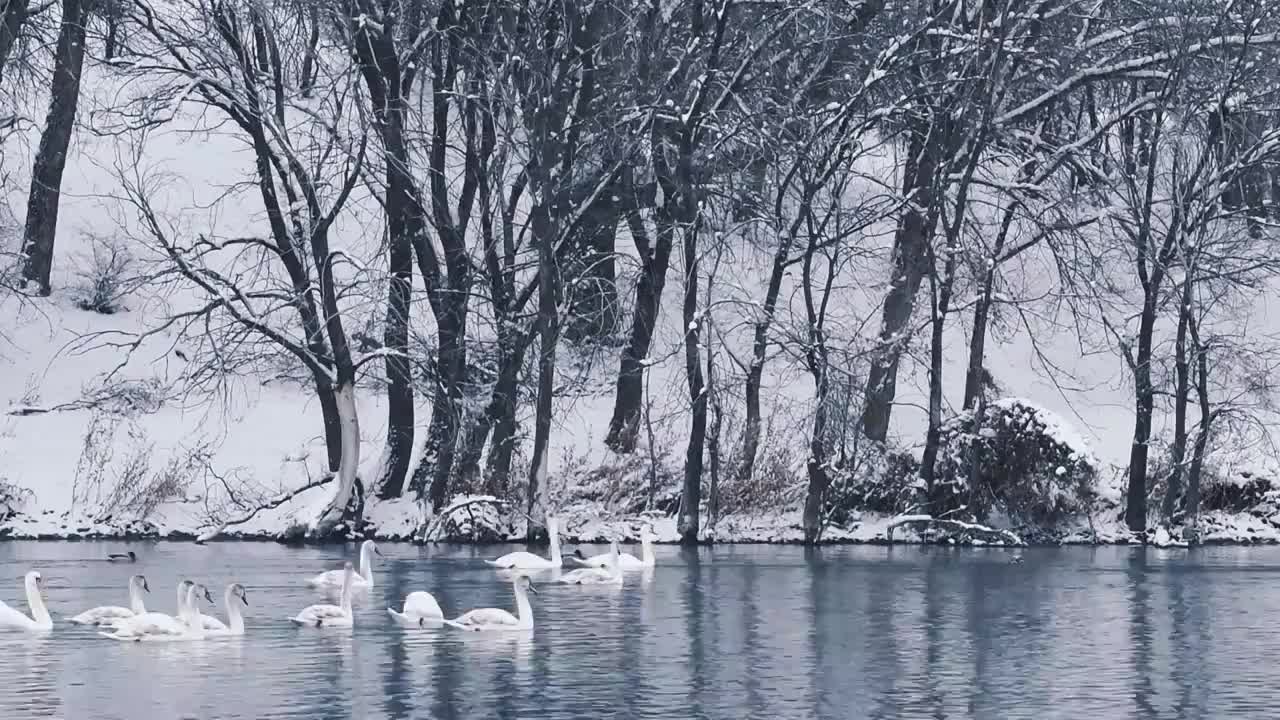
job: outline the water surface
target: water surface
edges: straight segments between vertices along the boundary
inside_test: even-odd
[[[154,544],[0,542],[0,599],[25,609],[20,578],[31,567],[43,571],[56,626],[46,637],[0,630],[0,718],[63,718],[71,720],[219,719],[686,718],[729,720],[800,718],[1146,719],[1151,718],[1261,718],[1280,706],[1280,685],[1272,668],[1280,643],[1271,626],[1280,609],[1280,549],[1209,548],[1190,552],[1116,548],[1032,549],[1021,564],[1009,564],[1009,551],[898,547],[721,547],[691,551],[661,546],[652,576],[630,575],[623,589],[581,588],[542,580],[533,602],[537,626],[531,635],[494,636],[443,629],[401,630],[384,613],[413,589],[433,591],[450,616],[480,605],[513,608],[510,586],[479,560],[505,548],[382,546],[374,591],[357,609],[355,630],[296,629],[284,618],[322,597],[302,582],[317,571],[335,567],[356,548],[291,548],[262,543]],[[159,644],[119,644],[63,620],[99,604],[128,604],[125,583],[133,571],[148,576],[150,608],[172,613],[175,585],[186,575],[210,586],[219,602],[226,582],[239,581],[249,587],[248,634],[245,638]],[[137,565],[115,565],[99,559],[127,548],[140,554]]]

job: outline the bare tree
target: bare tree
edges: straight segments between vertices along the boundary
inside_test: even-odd
[[[24,236],[22,276],[25,281],[36,285],[36,292],[41,295],[49,294],[63,173],[77,113],[84,56],[88,0],[63,0],[60,28],[54,59],[50,106],[33,169]]]

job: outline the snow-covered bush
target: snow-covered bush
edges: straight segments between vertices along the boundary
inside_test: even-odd
[[[836,463],[831,472],[831,483],[826,499],[828,518],[834,525],[845,525],[856,511],[867,511],[889,515],[909,511],[923,502],[922,486],[918,479],[919,464],[910,453],[885,448],[882,444],[867,442],[862,445],[863,449],[844,464]]]
[[[965,411],[945,422],[942,428],[933,513],[939,515],[961,511],[983,522],[994,512],[1005,513],[1015,525],[1049,527],[1087,510],[1095,499],[1098,463],[1082,438],[1054,413],[1023,399],[1004,399],[988,405],[975,434],[973,411]],[[979,452],[978,473],[972,473],[975,443]],[[970,485],[976,476],[976,488]]]
[[[114,314],[122,309],[122,301],[138,284],[133,254],[122,242],[90,235],[89,240],[91,250],[88,256],[76,259],[73,263],[77,280],[74,290],[76,304],[80,309],[107,315]]]
[[[35,495],[28,489],[19,487],[10,483],[4,479],[0,477],[0,522],[4,521],[21,511]]]

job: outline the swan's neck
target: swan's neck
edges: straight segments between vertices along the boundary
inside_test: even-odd
[[[244,634],[244,620],[241,609],[240,604],[230,588],[225,593],[224,598],[224,602],[226,606],[229,620],[228,626],[232,633],[239,634]]]
[[[361,548],[360,567],[360,574],[366,582],[372,585],[373,579],[373,555],[372,548],[366,545]]]
[[[186,613],[186,623],[191,634],[196,636],[203,637],[204,633],[200,610],[198,609],[196,594],[197,588],[193,585],[187,594],[186,606],[184,609]]]
[[[517,617],[522,625],[529,628],[533,628],[533,615],[531,605],[526,590],[518,584],[515,589],[515,595],[517,611]]]
[[[43,624],[51,624],[52,620],[44,602],[41,592],[34,578],[29,578],[25,581],[28,604],[32,614],[32,618],[38,623]]]
[[[652,539],[646,536],[641,539],[642,549],[642,561],[647,565],[651,565],[656,564],[656,558],[654,552],[653,543]]]
[[[179,619],[185,618],[185,610],[188,600],[188,590],[186,586],[180,585],[177,590],[177,612],[176,614]]]
[[[552,563],[557,566],[562,564],[562,558],[559,538],[558,527],[552,526],[549,530],[551,559]]]
[[[145,604],[140,586],[136,583],[131,582],[129,587],[130,605],[130,609],[136,614],[142,614],[146,612],[145,608]]]
[[[344,581],[340,599],[340,607],[345,614],[351,614],[352,608],[352,579],[355,572],[349,571],[344,574]]]

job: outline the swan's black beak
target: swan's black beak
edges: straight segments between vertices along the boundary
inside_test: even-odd
[[[144,578],[142,582],[142,586],[145,592],[150,592],[149,586],[147,580]]]
[[[527,585],[527,589],[531,592],[535,594],[539,594],[539,592],[536,588],[536,587],[531,584]]]
[[[385,556],[380,550],[377,546],[374,546],[374,553],[379,556],[381,557],[385,557]]]
[[[209,590],[206,587],[203,594],[206,601],[212,605],[214,602]]]
[[[418,624],[420,628],[426,627],[425,626],[425,618],[421,617],[420,617],[418,621]]]
[[[576,548],[574,552],[574,557],[581,559],[586,559],[580,548]]]
[[[242,594],[241,597],[242,601],[245,606],[249,606],[249,604],[247,600],[247,596],[246,596]]]

